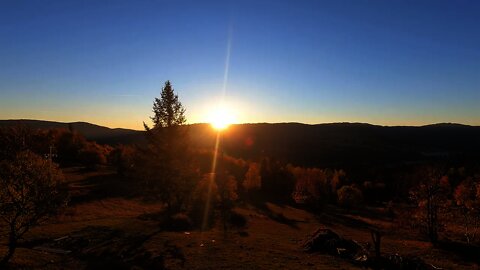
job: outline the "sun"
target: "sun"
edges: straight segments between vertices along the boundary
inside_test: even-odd
[[[219,131],[223,130],[227,128],[233,123],[235,122],[235,117],[231,109],[230,109],[225,106],[219,106],[212,110],[209,116],[209,122],[213,128]]]

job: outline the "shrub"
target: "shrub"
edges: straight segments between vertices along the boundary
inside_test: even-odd
[[[188,216],[186,214],[182,213],[178,213],[173,215],[166,221],[165,228],[174,231],[186,231],[191,229],[192,227],[192,222]]]
[[[79,133],[66,130],[61,130],[54,134],[53,134],[55,142],[58,158],[58,160],[62,165],[76,163],[79,161],[79,152],[87,146],[87,142],[85,138],[81,135]]]
[[[117,168],[117,173],[123,176],[127,175],[129,171],[131,171],[134,167],[134,158],[136,153],[136,149],[134,147],[130,146],[119,145],[110,152],[108,157],[109,163]]]
[[[192,199],[188,210],[188,214],[192,221],[195,226],[204,230],[211,227],[214,222],[215,205],[217,204],[218,200],[218,191],[217,186],[212,175],[205,175],[197,184],[193,193]]]
[[[242,184],[246,191],[255,191],[260,189],[261,188],[261,184],[260,167],[258,163],[251,163],[249,166],[248,170],[245,175],[245,178]]]
[[[233,211],[230,214],[230,218],[229,223],[234,227],[241,228],[246,227],[247,223],[247,218],[243,215],[237,212]]]
[[[306,205],[315,209],[320,209],[331,197],[329,184],[326,172],[323,170],[316,168],[308,168],[294,167],[289,164],[288,169],[291,172],[295,179],[296,184],[294,193],[292,195],[296,203],[300,203]]]
[[[96,143],[92,143],[83,149],[79,151],[79,158],[82,164],[88,169],[95,169],[98,165],[105,164],[106,162],[106,158],[103,150],[101,146],[97,145]]]
[[[347,186],[342,186],[337,192],[339,206],[340,205],[344,207],[350,208],[356,205],[357,205],[363,201],[363,195],[360,189],[353,185],[345,185]]]

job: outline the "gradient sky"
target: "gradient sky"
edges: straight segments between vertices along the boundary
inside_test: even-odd
[[[228,46],[230,41],[230,59],[225,101],[235,112],[239,122],[366,122],[385,125],[418,125],[441,122],[456,122],[480,126],[480,1],[364,1],[360,0],[344,1],[121,1],[63,1],[35,1],[1,0],[0,5],[0,119],[25,118],[61,121],[86,121],[111,127],[141,128],[151,114],[152,101],[159,93],[165,80],[170,80],[187,110],[189,123],[207,122],[206,116],[222,94]]]

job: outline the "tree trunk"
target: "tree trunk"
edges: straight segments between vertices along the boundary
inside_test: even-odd
[[[0,266],[5,266],[13,256],[15,252],[17,245],[17,238],[15,232],[10,232],[9,236],[8,249],[7,253],[6,254],[2,259],[0,262]]]
[[[227,224],[227,211],[224,199],[222,199],[221,207],[222,217],[223,226],[224,238],[225,240],[227,237],[227,233],[228,229]]]
[[[431,243],[436,243],[438,239],[437,224],[438,226],[437,214],[437,210],[433,200],[430,196],[427,199],[427,230],[429,239]]]
[[[375,254],[376,258],[380,258],[381,254],[381,233],[377,230],[372,230],[371,233],[373,244],[374,242]]]

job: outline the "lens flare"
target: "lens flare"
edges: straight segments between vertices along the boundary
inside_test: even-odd
[[[229,109],[224,106],[220,106],[213,110],[210,114],[209,119],[209,123],[211,124],[213,128],[219,131],[226,129],[231,124],[235,122],[235,117],[233,112]]]

